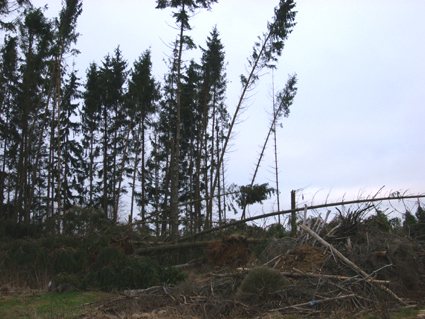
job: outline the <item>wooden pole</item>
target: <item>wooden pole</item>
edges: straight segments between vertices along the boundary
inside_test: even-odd
[[[295,196],[296,192],[297,191],[293,190],[291,192],[291,211],[292,209],[291,216],[291,236],[295,238],[297,233],[296,214],[296,198]]]

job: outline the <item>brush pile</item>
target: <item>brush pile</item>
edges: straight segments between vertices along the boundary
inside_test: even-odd
[[[288,238],[272,239],[256,260],[250,254],[248,242],[243,236],[224,237],[221,242],[210,243],[204,258],[205,264],[189,270],[190,275],[183,283],[177,286],[158,287],[154,291],[148,290],[127,292],[121,300],[108,308],[118,312],[131,309],[146,316],[155,312],[157,318],[181,318],[186,317],[200,318],[283,318],[290,315],[301,317],[343,317],[350,313],[350,318],[373,313],[378,318],[388,318],[390,312],[404,308],[421,306],[425,297],[425,249],[419,241],[389,232],[379,223],[379,219],[364,219],[361,211],[354,211],[338,217],[329,224],[317,222],[306,222],[302,225],[297,238]],[[159,303],[164,316],[157,316],[158,308],[151,308]],[[283,280],[277,280],[276,273],[281,275]],[[133,308],[128,307],[129,302]]]

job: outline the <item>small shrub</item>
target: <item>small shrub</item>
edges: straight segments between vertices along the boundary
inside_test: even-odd
[[[276,223],[271,225],[270,226],[267,231],[267,237],[270,238],[282,238],[288,236],[288,232],[282,224]]]
[[[74,249],[70,248],[65,248],[67,249],[61,248],[63,249],[58,249],[55,254],[54,265],[53,264],[55,273],[66,272],[72,272],[76,271],[78,265],[75,259],[75,253]]]
[[[284,289],[289,283],[288,279],[284,276],[277,270],[267,267],[256,267],[249,272],[245,277],[242,282],[239,288],[237,293],[236,298],[241,300],[252,301],[264,301],[272,297],[272,295]]]
[[[66,291],[70,289],[76,288],[80,286],[80,280],[79,280],[77,275],[66,273],[59,273],[52,281],[49,285],[49,291],[65,292]]]
[[[116,285],[117,280],[117,276],[116,272],[113,267],[108,266],[104,266],[99,270],[97,274],[98,274],[97,278],[101,288],[104,289],[111,289],[115,287]]]
[[[21,266],[30,264],[36,257],[38,253],[39,249],[39,248],[35,242],[30,241],[25,243],[19,248],[15,254],[15,260],[17,264]]]
[[[126,266],[129,262],[129,259],[119,248],[111,246],[109,246],[101,248],[98,255],[94,266],[99,269],[103,266],[110,266],[114,268],[122,268]]]
[[[184,273],[180,270],[176,268],[172,267],[167,267],[162,269],[160,281],[163,283],[172,284],[176,284],[186,279],[188,275]]]

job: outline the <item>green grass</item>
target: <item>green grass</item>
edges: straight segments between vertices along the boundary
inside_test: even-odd
[[[95,291],[89,292],[71,292],[59,294],[60,293],[28,293],[10,296],[0,296],[0,318],[15,318],[19,319],[28,318],[70,318],[74,315],[85,311],[81,306],[83,304],[97,301],[106,297],[111,297],[111,294]]]
[[[116,297],[116,294],[97,291],[79,292],[64,293],[32,292],[10,295],[0,295],[0,319],[22,319],[26,318],[31,319],[65,319],[78,318],[78,314],[85,314],[85,318],[91,317],[90,314],[94,314],[93,309],[102,303],[95,304],[84,307],[81,305],[98,301],[105,301]],[[390,318],[395,319],[415,319],[418,313],[417,309],[406,308],[396,313],[392,313]],[[271,319],[291,319],[302,318],[292,315],[285,315],[278,313],[270,313],[264,318]],[[382,316],[370,314],[362,317],[357,317],[357,319],[382,319]]]

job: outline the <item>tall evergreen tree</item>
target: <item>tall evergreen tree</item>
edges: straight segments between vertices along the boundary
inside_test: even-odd
[[[266,138],[259,156],[252,179],[250,185],[246,188],[253,189],[255,180],[262,160],[270,137],[272,133],[276,127],[276,123],[280,118],[284,117],[288,117],[290,112],[290,107],[292,104],[297,91],[296,85],[297,81],[296,74],[289,76],[289,77],[284,89],[279,92],[276,97],[277,103],[277,107],[273,106],[273,114],[271,122],[267,133]],[[241,218],[244,219],[246,210],[246,204],[242,207],[243,210]]]
[[[0,219],[4,217],[10,218],[11,188],[11,175],[13,168],[13,162],[15,158],[17,144],[13,142],[18,133],[11,121],[11,113],[17,98],[17,90],[19,77],[18,72],[18,44],[17,37],[6,36],[4,45],[0,48],[0,135],[1,147],[0,151],[1,157],[0,180]]]
[[[81,97],[81,93],[79,89],[80,84],[74,70],[66,81],[62,90],[60,123],[61,127],[60,133],[61,153],[62,162],[60,167],[62,179],[61,198],[63,198],[63,207],[64,211],[68,210],[74,205],[83,203],[83,186],[84,180],[83,153],[83,149],[79,140],[80,126],[78,118],[78,113],[79,103],[77,102]]]
[[[99,197],[100,198],[97,181],[98,162],[96,160],[100,153],[100,146],[99,142],[100,138],[99,126],[101,113],[101,99],[99,70],[97,65],[95,63],[91,63],[86,73],[86,81],[83,96],[83,105],[80,113],[81,121],[82,144],[85,151],[84,157],[86,158],[84,167],[87,181],[84,193],[85,197],[85,201],[88,206],[100,207]]]
[[[267,24],[267,32],[263,33],[262,37],[259,37],[259,41],[255,43],[252,54],[248,59],[248,64],[250,68],[248,76],[241,75],[242,92],[237,105],[226,136],[221,152],[217,167],[221,167],[223,162],[228,143],[230,139],[232,131],[240,112],[243,108],[243,104],[247,91],[253,87],[258,80],[260,72],[265,68],[274,68],[277,61],[283,50],[285,41],[295,25],[296,10],[294,12],[295,4],[294,0],[280,0],[279,5],[275,7],[273,20]],[[220,173],[221,172],[217,171],[213,180],[212,189],[213,191],[217,186]]]
[[[178,45],[176,66],[177,68],[177,82],[176,105],[176,131],[175,138],[173,141],[173,162],[170,167],[171,183],[171,194],[170,213],[171,235],[172,239],[175,243],[178,239],[178,223],[179,211],[178,207],[179,189],[179,170],[180,148],[180,140],[181,104],[181,87],[182,65],[182,57],[184,46],[188,48],[194,48],[195,46],[192,39],[184,33],[192,29],[189,23],[190,16],[198,8],[210,9],[212,4],[217,2],[217,0],[157,0],[157,8],[161,9],[170,8],[177,9],[177,11],[173,13],[180,32],[177,42]]]
[[[61,189],[62,185],[62,180],[61,175],[62,171],[61,162],[62,159],[61,154],[61,108],[61,79],[63,58],[66,53],[72,52],[71,49],[72,44],[76,42],[79,34],[76,31],[77,20],[82,11],[82,0],[66,0],[62,9],[59,14],[59,18],[55,20],[56,32],[55,58],[56,58],[57,68],[58,74],[56,82],[56,97],[55,101],[57,102],[57,131],[58,129],[57,138],[57,179],[58,189],[57,193],[58,213],[58,228],[60,231],[60,218],[62,207]],[[71,89],[75,91],[75,87]],[[74,85],[77,82],[73,81]]]
[[[100,79],[101,99],[102,104],[100,113],[101,121],[100,125],[102,165],[99,174],[103,177],[100,185],[102,196],[102,208],[107,216],[111,211],[113,221],[116,222],[118,215],[118,207],[116,207],[118,193],[117,188],[120,176],[120,166],[122,158],[122,152],[124,148],[125,139],[126,116],[123,107],[125,91],[125,85],[127,78],[127,63],[123,58],[119,46],[115,51],[113,56],[107,55],[102,63],[99,74]]]
[[[134,64],[133,69],[130,75],[128,94],[128,98],[129,110],[132,114],[133,121],[134,121],[132,133],[132,146],[131,144],[133,167],[131,174],[131,205],[129,222],[133,220],[133,205],[136,196],[140,207],[140,215],[143,222],[146,216],[146,207],[148,203],[146,191],[146,184],[148,172],[146,168],[147,154],[147,131],[150,125],[150,118],[156,110],[155,103],[159,98],[159,85],[152,76],[152,69],[151,54],[150,50],[146,50]],[[137,178],[140,182],[140,192],[136,192],[136,182]]]
[[[174,148],[173,141],[175,140],[176,128],[176,103],[177,81],[176,70],[177,50],[174,50],[174,54],[169,61],[169,71],[164,78],[164,82],[162,86],[161,99],[158,104],[158,108],[153,121],[151,142],[152,148],[147,163],[148,168],[153,174],[148,180],[147,190],[149,199],[153,204],[154,210],[158,220],[161,220],[161,227],[157,226],[157,232],[165,235],[167,231],[167,226],[171,226],[169,222],[170,206],[171,167],[173,162]]]
[[[223,137],[223,131],[227,129],[228,115],[226,107],[224,103],[225,99],[226,86],[225,59],[224,47],[221,42],[217,28],[215,26],[207,39],[206,49],[202,49],[203,53],[202,58],[202,77],[201,104],[204,111],[201,139],[201,146],[203,142],[205,146],[205,160],[207,161],[204,166],[211,168],[204,172],[206,193],[206,198],[210,198],[206,203],[207,210],[206,215],[206,221],[210,226],[212,219],[212,203],[214,199],[213,176],[215,171],[220,172],[221,168],[217,166],[219,162],[217,157]],[[220,206],[221,184],[218,182],[218,202],[219,204],[218,211],[219,222],[222,216]],[[208,146],[208,133],[209,131],[211,143]],[[197,166],[200,167],[200,162]]]
[[[40,9],[32,9],[27,14],[19,29],[20,48],[24,56],[24,60],[20,67],[21,78],[17,103],[13,111],[13,120],[19,132],[17,153],[18,161],[16,169],[16,185],[14,199],[15,212],[14,217],[15,220],[25,220],[25,222],[30,222],[31,192],[32,186],[30,182],[32,180],[28,174],[34,170],[34,151],[33,144],[40,128],[40,118],[38,112],[44,91],[43,91],[45,79],[51,54],[52,39],[53,35],[51,22],[46,18]]]

